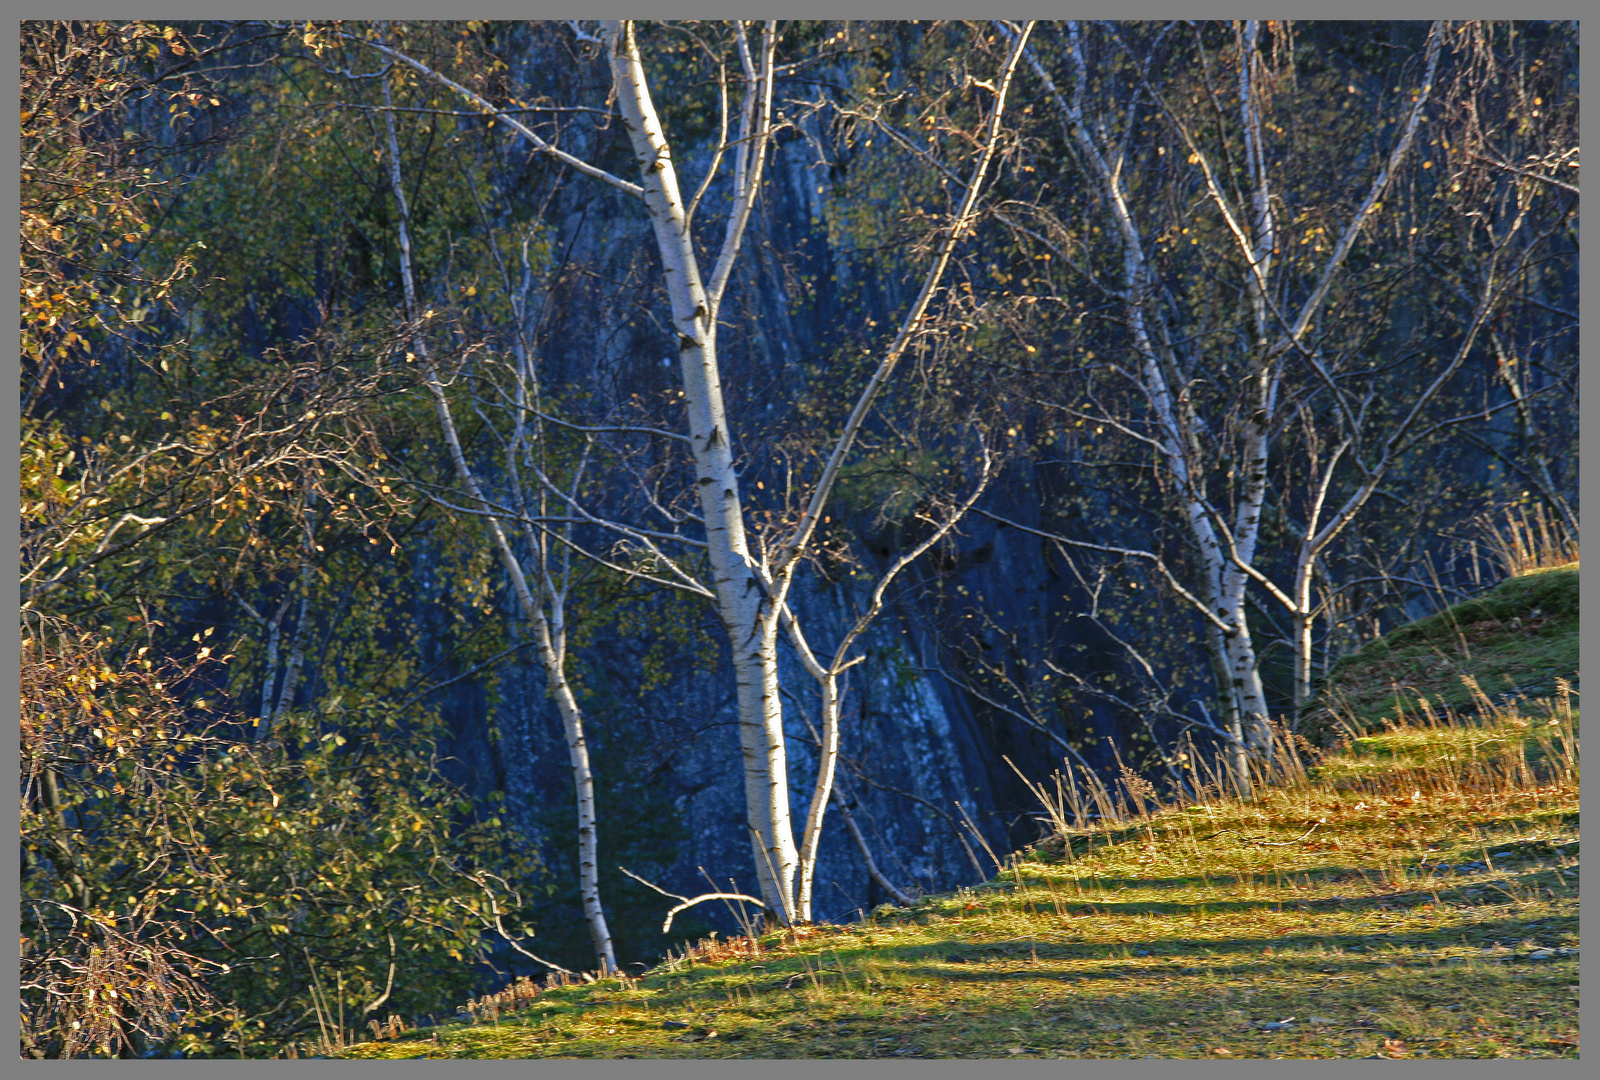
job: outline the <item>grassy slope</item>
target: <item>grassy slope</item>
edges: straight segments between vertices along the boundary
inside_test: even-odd
[[[1520,688],[1576,677],[1576,570],[1511,581],[1470,608],[1401,630],[1333,674],[1362,728],[1384,728],[1329,751],[1318,766],[1247,803],[1218,799],[1047,841],[1019,854],[993,881],[855,924],[700,947],[625,986],[616,981],[546,990],[516,1009],[344,1049],[345,1057],[755,1057],[1569,1057],[1578,1055],[1578,873],[1577,710],[1566,697],[1483,708],[1472,721],[1434,723],[1412,711],[1398,726],[1390,682],[1401,681],[1447,701],[1455,694],[1441,673],[1396,667],[1439,658],[1459,628],[1479,673],[1502,674]]]
[[[1325,741],[1343,728],[1371,730],[1422,694],[1436,707],[1471,708],[1473,696],[1460,677],[1471,675],[1485,694],[1497,701],[1508,695],[1550,696],[1557,692],[1556,678],[1575,680],[1578,669],[1579,572],[1576,564],[1511,578],[1483,595],[1396,630],[1337,662],[1308,708],[1300,729],[1314,740]]]

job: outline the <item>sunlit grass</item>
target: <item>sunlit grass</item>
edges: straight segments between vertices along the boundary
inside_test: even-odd
[[[1471,710],[1485,697],[1499,704],[1521,697],[1554,697],[1558,678],[1571,679],[1579,666],[1579,570],[1576,564],[1526,570],[1481,595],[1400,628],[1359,649],[1336,664],[1301,722],[1301,731],[1320,744],[1353,728],[1358,734],[1378,730],[1402,711],[1415,713],[1419,696],[1427,699],[1433,709]],[[1472,676],[1470,687],[1462,676]]]
[[[1211,791],[1205,802],[1096,818],[1013,855],[990,882],[873,915],[861,923],[698,943],[642,978],[558,987],[496,1007],[474,1002],[474,1019],[349,1048],[348,1057],[733,1057],[776,1058],[967,1057],[1563,1057],[1578,1053],[1578,712],[1564,683],[1555,699],[1486,708],[1470,720],[1420,707],[1384,731],[1356,737],[1240,800]],[[1043,792],[1060,821],[1101,804],[1139,805],[1133,792],[1112,793],[1069,771]]]

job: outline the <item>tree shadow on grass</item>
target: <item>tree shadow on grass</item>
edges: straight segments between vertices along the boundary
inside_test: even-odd
[[[1559,877],[1559,862],[1553,860],[1523,861],[1513,869],[1497,865],[1498,876],[1482,871],[1443,871],[1428,877],[1421,864],[1413,862],[1404,867],[1407,876],[1417,878],[1402,887],[1389,886],[1381,894],[1365,896],[1308,897],[1294,900],[1274,899],[1205,900],[1197,902],[1152,900],[1123,901],[1079,896],[1039,898],[1033,902],[1040,910],[1056,901],[1076,912],[1107,915],[1175,915],[1188,912],[1213,914],[1267,909],[1325,911],[1339,908],[1353,910],[1416,906],[1462,895],[1467,889],[1514,886],[1526,890],[1542,889],[1555,885],[1573,887]],[[1245,884],[1238,876],[1209,876],[1204,884],[1194,877],[1169,878],[1097,877],[1093,879],[1100,890],[1143,889],[1224,889]],[[1291,874],[1325,884],[1345,884],[1382,887],[1382,876],[1343,866],[1295,867]],[[1017,895],[1012,885],[1008,897]]]

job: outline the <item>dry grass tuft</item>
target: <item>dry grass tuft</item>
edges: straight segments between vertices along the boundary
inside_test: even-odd
[[[1571,566],[1579,562],[1579,542],[1575,531],[1569,530],[1561,518],[1548,512],[1542,503],[1530,510],[1525,506],[1507,508],[1502,518],[1484,517],[1480,522],[1484,545],[1509,578],[1540,571]]]

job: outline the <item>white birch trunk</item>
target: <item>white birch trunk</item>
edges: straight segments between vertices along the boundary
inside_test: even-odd
[[[510,577],[519,606],[533,627],[549,694],[555,701],[562,720],[575,784],[578,820],[580,897],[600,968],[604,974],[617,971],[614,950],[599,891],[594,783],[583,725],[582,711],[564,674],[565,634],[564,622],[553,629],[540,598],[534,595],[501,521],[493,513],[463,452],[448,399],[429,357],[425,340],[419,332],[413,339],[413,348],[422,366],[457,478],[486,517],[487,528],[502,567]],[[417,303],[411,259],[408,208],[401,179],[399,152],[393,111],[386,111],[391,186],[398,205],[398,238],[403,286],[408,317],[417,318]],[[389,104],[388,80],[384,81],[385,102]]]
[[[833,750],[824,754],[806,830],[804,902],[795,894],[801,859],[795,845],[788,791],[786,749],[778,689],[776,636],[785,595],[812,536],[839,469],[865,417],[921,323],[955,245],[971,222],[977,196],[996,150],[1006,91],[1032,24],[1023,29],[997,93],[988,139],[962,206],[897,337],[849,418],[798,526],[771,573],[750,555],[715,350],[717,315],[760,184],[771,123],[776,23],[768,21],[762,32],[760,60],[753,59],[743,25],[737,26],[740,57],[748,85],[734,157],[733,202],[709,285],[703,279],[689,229],[690,212],[681,195],[669,145],[653,104],[630,22],[601,22],[619,107],[643,181],[638,186],[567,155],[471,91],[416,60],[380,44],[367,43],[465,97],[484,112],[502,118],[538,149],[644,201],[655,235],[676,334],[692,456],[718,610],[731,644],[749,830],[763,902],[784,924],[810,919],[810,879],[823,815],[830,798],[837,739],[837,677],[847,666],[841,653],[865,625],[857,626],[830,670],[820,669]],[[508,571],[520,583],[496,517],[487,516]],[[444,421],[448,408],[435,378],[430,385]],[[446,427],[459,473],[465,468],[450,425]],[[475,502],[489,511],[479,494],[469,485]],[[408,250],[402,244],[402,264],[409,267]]]
[[[1245,142],[1252,214],[1249,224],[1250,244],[1244,253],[1248,263],[1245,285],[1255,323],[1254,369],[1250,382],[1251,395],[1241,465],[1241,489],[1232,532],[1233,552],[1224,569],[1223,592],[1233,633],[1229,635],[1229,654],[1247,748],[1253,760],[1271,761],[1272,741],[1266,703],[1246,611],[1247,568],[1253,566],[1266,490],[1279,361],[1268,353],[1269,318],[1266,288],[1270,278],[1276,237],[1271,195],[1264,155],[1260,93],[1258,83],[1260,23],[1252,19],[1245,23],[1241,46],[1240,81],[1240,119]]]
[[[546,673],[547,692],[555,701],[563,723],[578,800],[580,898],[597,957],[604,973],[614,973],[617,969],[613,946],[600,895],[597,847],[598,833],[594,794],[594,780],[589,758],[581,709],[565,675],[565,626],[558,606],[554,619],[547,620],[539,606],[532,605],[533,623],[538,650]],[[530,609],[527,586],[523,584],[518,591],[525,613]]]
[[[275,715],[275,690],[279,682],[278,663],[282,622],[291,603],[291,597],[286,597],[265,625],[266,635],[262,694],[259,712],[260,719],[252,741],[261,742],[269,736]]]
[[[795,921],[794,884],[798,862],[789,807],[786,752],[776,666],[777,611],[764,604],[765,590],[748,550],[716,355],[715,309],[722,296],[704,288],[668,143],[653,105],[630,24],[611,21],[603,25],[620,109],[640,171],[645,203],[654,229],[678,339],[678,352],[695,473],[719,613],[731,645],[748,822],[762,899],[787,924]],[[757,140],[743,144],[735,177],[735,214],[746,213],[760,184],[770,106],[770,89],[765,91],[759,117],[744,112]],[[715,283],[725,283],[742,227],[731,220]],[[761,78],[771,87],[771,54],[768,48]]]
[[[1234,222],[1213,175],[1207,170],[1213,200],[1228,219],[1249,264],[1245,283],[1257,329],[1256,397],[1244,465],[1244,490],[1235,527],[1235,550],[1230,561],[1237,574],[1240,595],[1252,576],[1290,610],[1294,654],[1294,712],[1296,719],[1309,694],[1315,612],[1311,605],[1311,580],[1315,559],[1365,502],[1388,464],[1367,476],[1369,482],[1325,530],[1318,531],[1319,518],[1337,463],[1358,433],[1350,430],[1322,467],[1297,562],[1289,596],[1253,569],[1270,447],[1268,431],[1275,410],[1277,383],[1285,356],[1302,348],[1298,343],[1321,310],[1337,269],[1343,264],[1361,228],[1376,211],[1379,199],[1411,145],[1432,87],[1442,41],[1442,25],[1434,23],[1427,43],[1425,75],[1389,156],[1323,267],[1319,279],[1290,325],[1278,311],[1270,311],[1268,293],[1276,235],[1262,141],[1262,103],[1257,78],[1259,63],[1259,22],[1246,21],[1241,35],[1240,116],[1245,139],[1253,215],[1247,229]],[[1266,715],[1253,647],[1244,639],[1232,651],[1242,710]],[[1241,677],[1245,665],[1251,665],[1252,676]],[[1272,341],[1275,328],[1284,331]]]
[[[848,634],[836,654],[831,667],[824,668],[814,655],[799,625],[784,604],[780,608],[784,624],[801,662],[817,682],[820,694],[822,727],[818,737],[818,768],[799,855],[796,907],[801,921],[810,922],[816,861],[819,851],[822,826],[833,789],[839,746],[840,722],[840,697],[839,678],[851,664],[842,662],[842,658],[865,623],[858,622],[854,632]]]
[[[839,748],[840,704],[837,674],[828,673],[821,681],[823,721],[819,749],[819,766],[802,843],[797,894],[797,905],[805,922],[811,921],[815,871],[824,816],[832,795]]]
[[[282,714],[291,704],[297,691],[305,655],[307,628],[306,624],[310,584],[311,569],[309,561],[310,545],[309,540],[306,545],[307,562],[303,563],[297,581],[300,594],[297,607],[295,629],[290,639],[289,655],[280,682],[278,667],[283,622],[293,598],[293,592],[283,600],[271,618],[268,629],[261,709],[252,740],[259,743],[269,738]]]
[[[1119,161],[1112,160],[1083,113],[1081,98],[1089,75],[1077,23],[1069,23],[1069,53],[1075,69],[1075,94],[1071,104],[1061,95],[1036,59],[1032,65],[1067,116],[1067,129],[1100,187],[1122,245],[1122,295],[1124,310],[1139,360],[1142,388],[1156,418],[1158,452],[1180,491],[1185,523],[1198,550],[1201,564],[1199,597],[1210,614],[1225,623],[1225,629],[1208,626],[1207,633],[1227,730],[1245,745],[1229,747],[1228,758],[1236,783],[1247,788],[1249,781],[1244,765],[1245,750],[1271,745],[1264,699],[1244,609],[1244,576],[1233,565],[1208,504],[1200,454],[1202,425],[1189,402],[1171,382],[1179,367],[1169,348],[1152,339],[1145,306],[1152,289],[1142,236],[1131,210]],[[1259,466],[1260,488],[1250,490],[1240,508],[1239,523],[1245,526],[1252,552],[1265,488],[1265,429],[1258,424],[1249,459]],[[1263,197],[1260,218],[1270,222],[1269,208]]]
[[[1219,695],[1219,703],[1222,713],[1222,728],[1228,735],[1223,751],[1229,775],[1241,796],[1248,796],[1251,789],[1249,760],[1238,698],[1232,686],[1231,669],[1224,633],[1217,625],[1208,622],[1206,626],[1206,649]]]
[[[1061,95],[1036,57],[1029,61],[1063,112],[1068,131],[1100,187],[1122,245],[1124,307],[1141,365],[1141,385],[1157,420],[1159,455],[1181,489],[1185,522],[1201,556],[1202,597],[1209,617],[1221,621],[1206,630],[1228,731],[1243,739],[1250,758],[1268,760],[1273,742],[1256,654],[1246,616],[1246,589],[1254,579],[1289,608],[1295,627],[1297,709],[1308,694],[1311,640],[1310,575],[1315,558],[1371,492],[1376,482],[1371,469],[1358,496],[1319,534],[1315,523],[1334,468],[1349,439],[1329,459],[1297,564],[1292,599],[1255,569],[1281,367],[1290,351],[1304,352],[1300,342],[1324,303],[1333,280],[1414,139],[1433,82],[1442,41],[1442,25],[1433,25],[1426,51],[1426,71],[1393,148],[1292,321],[1273,305],[1273,260],[1277,238],[1264,137],[1259,22],[1251,20],[1239,25],[1239,118],[1244,141],[1243,176],[1249,207],[1234,210],[1205,151],[1182,133],[1204,174],[1209,195],[1233,236],[1246,263],[1244,287],[1254,335],[1238,498],[1230,524],[1208,503],[1201,455],[1203,423],[1175,381],[1179,367],[1169,348],[1151,339],[1144,306],[1154,293],[1140,233],[1129,207],[1121,162],[1101,132],[1097,137],[1081,104],[1089,76],[1079,25],[1068,23],[1068,54],[1076,74],[1072,101]],[[1237,745],[1228,752],[1241,782],[1243,753]],[[1428,400],[1440,384],[1436,382],[1421,397]],[[1393,460],[1386,452],[1379,473]]]

